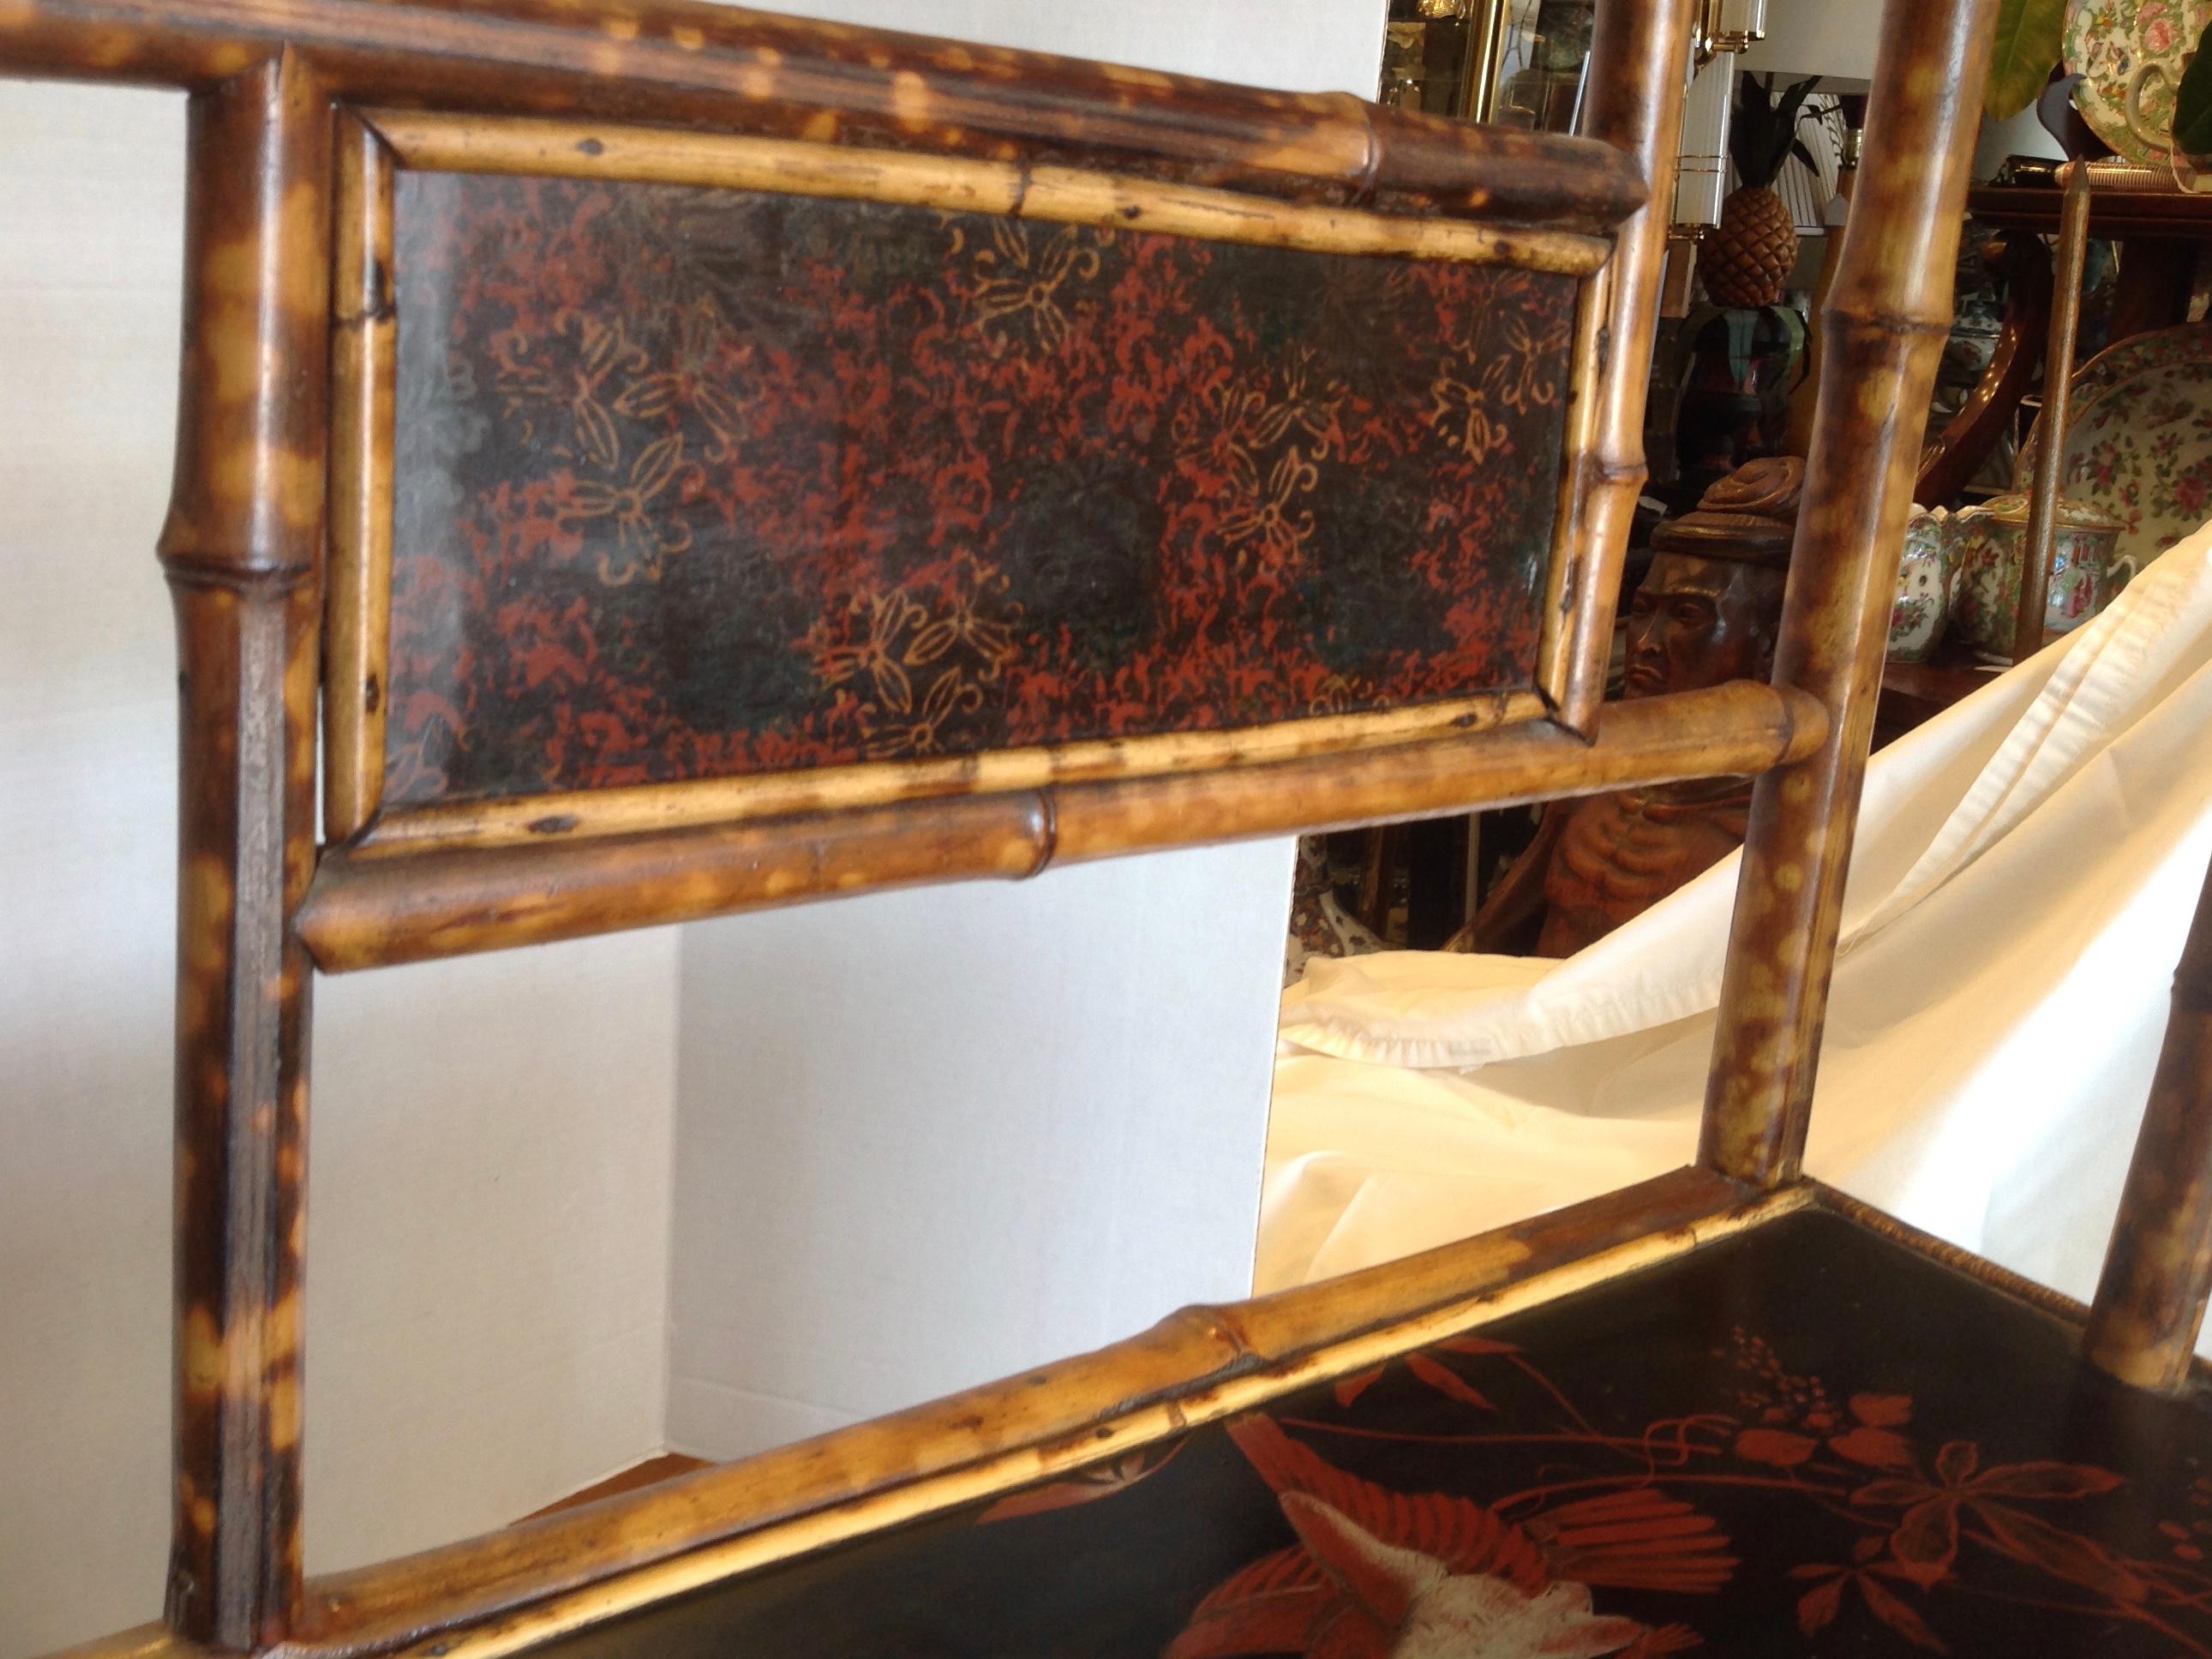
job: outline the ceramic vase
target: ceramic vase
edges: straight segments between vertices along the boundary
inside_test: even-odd
[[[2027,533],[2028,499],[2024,494],[2003,496],[1947,518],[1943,537],[1950,566],[1950,623],[1968,644],[1985,655],[2011,657]],[[2081,503],[2060,501],[2045,618],[2045,641],[2080,625],[2102,607],[2109,595],[2112,568],[2121,526]]]
[[[1900,664],[1924,662],[1943,637],[1948,615],[1949,587],[1943,518],[1917,506],[1906,526],[1888,633],[1887,657]]]

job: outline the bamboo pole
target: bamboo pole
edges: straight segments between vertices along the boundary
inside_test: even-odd
[[[288,1659],[351,1659],[397,1650],[432,1659],[494,1659],[695,1589],[1129,1453],[1462,1332],[1539,1306],[1808,1208],[1819,1199],[1811,1183],[1759,1195],[1693,1167],[1368,1270],[1239,1303],[1188,1308],[1110,1346],[890,1415],[404,1558],[309,1580],[301,1625],[282,1650]],[[54,1659],[221,1659],[203,1646],[150,1626],[91,1644]]]
[[[1595,22],[1584,131],[1627,155],[1647,185],[1648,200],[1621,228],[1612,269],[1604,349],[1595,380],[1595,441],[1583,464],[1571,508],[1580,519],[1569,545],[1591,550],[1574,589],[1559,595],[1565,653],[1558,714],[1563,723],[1577,731],[1592,729],[1604,690],[1619,591],[1634,510],[1648,474],[1643,433],[1668,230],[1673,210],[1695,0],[1601,0]]]
[[[2045,400],[2041,421],[2045,441],[2038,453],[2021,556],[2021,587],[2012,649],[2013,661],[2023,662],[2043,647],[2052,554],[2059,526],[2064,431],[2069,403],[2091,204],[2091,175],[2086,162],[2068,165],[2057,258],[2056,289],[2044,374]]]
[[[1381,821],[1695,776],[1749,774],[1811,752],[1826,734],[1824,712],[1803,695],[1741,682],[1698,692],[1613,705],[1591,743],[1547,722],[1229,770],[1139,777],[532,844],[341,849],[325,854],[296,925],[318,967],[331,972],[542,942],[861,890],[975,876],[1028,877],[1050,864],[1318,827]]]
[[[365,118],[403,166],[415,170],[615,179],[889,203],[1330,253],[1510,264],[1584,277],[1601,268],[1613,251],[1607,238],[1559,228],[1528,228],[1443,216],[1416,217],[1347,207],[1278,202],[1243,193],[1071,167],[997,161],[607,123],[376,109]]]
[[[1700,1157],[1711,1168],[1765,1186],[1790,1178],[1802,1158],[1860,788],[1869,741],[1899,556],[1936,362],[1947,334],[1971,149],[1990,53],[1996,0],[1891,0],[1886,9],[1863,152],[1836,283],[1821,319],[1826,347],[1820,405],[1777,656],[1774,683],[1814,695],[1832,715],[1827,741],[1810,758],[1762,777],[1754,788],[1705,1110]]]
[[[1184,1309],[1126,1340],[951,1397],[453,1546],[313,1583],[307,1638],[356,1652],[387,1644],[396,1633],[418,1637],[413,1652],[489,1659],[647,1604],[1128,1452],[1517,1311],[1652,1265],[1806,1207],[1813,1194],[1804,1187],[1756,1198],[1705,1171],[1684,1169],[1608,1195],[1371,1269],[1243,1303]],[[467,1629],[503,1607],[517,1612]]]
[[[191,100],[184,341],[176,483],[159,550],[175,597],[181,683],[177,1046],[175,1512],[166,1614],[178,1632],[216,1646],[253,1650],[284,1637],[300,1595],[300,1347],[309,965],[289,925],[313,871],[318,605],[316,569],[322,523],[329,105],[296,60],[286,54]]]
[[[1093,169],[1165,172],[1166,176],[1312,200],[1372,204],[1397,212],[1607,230],[1643,200],[1639,180],[1622,156],[1589,140],[1480,126],[1373,106],[1345,94],[1293,94],[683,0],[633,0],[591,6],[569,0],[0,0],[0,70],[204,88],[289,46],[311,58],[325,86],[343,103],[409,105],[480,113],[580,116],[1031,162],[1079,158]]]
[[[2212,875],[2208,875],[2174,979],[2167,1029],[2090,1316],[2085,1350],[2094,1364],[2130,1384],[2169,1392],[2190,1377],[2196,1341],[2212,1293]],[[2045,441],[2046,451],[2058,450],[2054,429]]]

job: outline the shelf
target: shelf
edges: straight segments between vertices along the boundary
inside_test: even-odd
[[[2212,194],[2192,194],[2176,188],[2159,191],[2100,187],[2092,197],[2090,233],[2108,239],[2197,240],[2212,234]],[[1996,229],[2021,229],[2054,234],[2057,232],[2063,192],[2053,185],[1985,185],[1969,191],[1968,211],[1976,221]]]

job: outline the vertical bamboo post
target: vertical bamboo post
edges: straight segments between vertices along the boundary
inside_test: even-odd
[[[216,1648],[257,1650],[285,1636],[300,1594],[300,1343],[309,967],[289,923],[313,872],[318,570],[323,519],[330,109],[289,52],[192,98],[190,112],[184,338],[176,478],[159,550],[173,594],[180,650],[180,774],[176,1085],[174,1516],[166,1612],[178,1633]]]
[[[1595,439],[1579,490],[1584,518],[1578,543],[1592,550],[1578,590],[1565,596],[1570,671],[1557,718],[1577,732],[1590,732],[1603,692],[1620,583],[1634,508],[1648,474],[1642,435],[1668,230],[1672,217],[1695,0],[1599,0],[1583,131],[1627,153],[1647,181],[1650,197],[1621,229],[1611,269],[1606,328],[1595,381],[1599,405]]]
[[[2090,1361],[2113,1376],[2136,1386],[2171,1391],[2185,1382],[2212,1289],[2212,874],[2208,875],[2175,976],[2168,1024],[2088,1322],[2086,1346]]]
[[[1830,735],[1812,757],[1763,775],[1755,787],[1737,894],[1701,1136],[1700,1161],[1737,1179],[1770,1186],[1793,1177],[1801,1162],[1857,805],[1871,730],[1898,561],[1936,362],[1947,333],[1971,149],[1990,54],[1996,0],[1888,0],[1862,158],[1837,278],[1820,319],[1825,349],[1819,407],[1777,657],[1774,682],[1811,692],[1832,711]]]
[[[2086,161],[2068,164],[2057,251],[2055,294],[2044,374],[2045,403],[2040,422],[2044,435],[2032,483],[2029,517],[2021,552],[2021,586],[2012,647],[2012,661],[2021,662],[2042,649],[2052,554],[2058,527],[2064,432],[2069,410],[2087,240],[2091,179]]]

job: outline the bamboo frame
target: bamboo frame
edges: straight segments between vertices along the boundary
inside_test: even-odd
[[[846,808],[757,823],[706,822],[651,833],[387,853],[370,848],[326,854],[295,926],[319,968],[332,973],[703,917],[834,894],[969,877],[1024,878],[1060,864],[1205,842],[1422,815],[1696,776],[1751,773],[1815,752],[1828,733],[1825,714],[1808,696],[1739,682],[1706,691],[1614,705],[1591,743],[1544,722],[1470,737],[1313,757],[1234,771],[1134,778],[864,810]]]
[[[538,1518],[476,1540],[307,1582],[301,1628],[285,1650],[301,1659],[342,1659],[391,1650],[411,1659],[500,1659],[671,1597],[1128,1453],[1195,1424],[1221,1420],[1291,1389],[1327,1382],[1418,1345],[1466,1332],[1790,1216],[1813,1211],[1850,1221],[2077,1330],[2091,1315],[2080,1303],[1941,1241],[1819,1182],[1802,1178],[1760,1194],[1692,1166],[1527,1222],[1344,1278],[1241,1304],[1184,1310],[1138,1336],[1001,1383],[988,1384],[877,1421]],[[212,1659],[211,1650],[153,1625],[73,1650],[65,1659]],[[1186,1379],[1182,1391],[1152,1392],[1146,1380],[1172,1372]]]
[[[289,54],[193,98],[190,117],[185,344],[175,488],[158,550],[176,598],[182,685],[178,944],[175,1510],[167,1603],[179,1632],[217,1646],[256,1649],[289,1633],[301,1583],[299,1439],[309,965],[289,924],[313,872],[319,550],[322,531],[329,156],[329,106],[305,65]]]
[[[1810,1183],[1761,1194],[1692,1168],[1377,1268],[1245,1303],[1187,1309],[1117,1344],[887,1417],[420,1554],[310,1581],[289,1654],[337,1656],[388,1650],[489,1659],[726,1577],[1018,1487],[1250,1409],[1275,1395],[1355,1371],[1409,1346],[1458,1334],[1804,1209],[1816,1199]],[[112,1659],[196,1652],[149,1629],[86,1650]]]
[[[1559,720],[1571,731],[1591,731],[1603,696],[1617,601],[1634,510],[1649,471],[1642,442],[1649,374],[1632,368],[1651,362],[1672,205],[1697,0],[1601,0],[1587,81],[1586,131],[1632,160],[1647,185],[1647,200],[1621,227],[1609,278],[1605,354],[1597,374],[1589,442],[1575,472],[1575,504],[1569,533],[1585,552],[1574,584],[1551,597],[1560,635],[1562,673],[1552,690]]]
[[[463,116],[387,108],[362,112],[402,166],[417,171],[572,177],[686,185],[860,200],[1327,252],[1497,264],[1585,277],[1597,271],[1611,253],[1610,241],[1585,231],[1510,227],[1450,218],[1413,218],[1350,207],[1275,202],[1224,190],[1062,166],[1027,164],[567,119]]]
[[[2013,662],[2022,662],[2043,647],[2053,550],[2059,520],[2063,452],[2082,292],[2091,204],[2092,174],[2086,162],[2068,163],[2054,271],[2054,293],[2045,364],[2044,431],[2050,436],[2037,456],[2021,552],[2021,583],[2011,647]]]
[[[1610,240],[1577,231],[1516,228],[1289,203],[1097,172],[599,123],[471,117],[382,108],[349,115],[341,155],[337,289],[343,296],[332,370],[340,400],[333,432],[329,674],[325,701],[326,838],[392,848],[541,841],[1015,790],[1063,782],[1229,769],[1544,719],[1592,668],[1574,653],[1611,644],[1582,638],[1571,625],[1571,596],[1593,586],[1578,503],[1600,406],[1583,389],[1596,379],[1611,292],[1596,276],[1613,252]],[[397,398],[391,275],[392,175],[397,168],[670,183],[877,201],[1321,252],[1506,264],[1582,278],[1568,380],[1571,390],[1533,684],[1361,714],[1289,720],[1259,727],[1164,733],[919,761],[865,763],[631,788],[580,790],[387,809],[382,804],[393,489],[392,422]]]
[[[1821,319],[1826,344],[1818,410],[1773,679],[1819,697],[1832,716],[1828,739],[1815,756],[1762,777],[1753,789],[1701,1133],[1700,1161],[1737,1178],[1767,1186],[1792,1178],[1801,1164],[1858,800],[1870,738],[1899,555],[1921,446],[1921,425],[1951,314],[1951,289],[1972,149],[1995,22],[1994,0],[1893,1],[1886,10],[1862,163],[1835,282]]]
[[[9,71],[204,89],[289,49],[308,58],[338,103],[652,123],[834,143],[870,143],[1005,161],[1112,158],[1130,170],[1302,199],[1534,225],[1611,225],[1644,199],[1641,178],[1620,151],[1595,142],[1461,124],[1335,94],[1287,94],[1030,52],[729,9],[696,0],[610,0],[597,8],[537,0],[3,0],[0,24]]]
[[[383,793],[386,757],[385,671],[388,654],[397,315],[392,294],[393,166],[391,153],[374,129],[349,112],[337,117],[331,384],[331,403],[324,679],[324,834],[334,842],[349,839],[371,822]]]
[[[2127,1383],[2162,1391],[2178,1390],[2196,1374],[2195,1347],[2212,1294],[2212,874],[2208,874],[2174,978],[2168,1024],[2091,1313],[2086,1352],[2094,1364]]]
[[[483,847],[561,844],[601,836],[742,823],[1128,778],[1163,778],[1335,756],[1357,769],[1358,751],[1431,739],[1458,738],[1544,720],[1546,706],[1538,693],[1499,692],[1353,715],[1310,717],[1262,726],[1094,741],[919,761],[868,763],[798,771],[435,804],[382,811],[355,840],[353,851],[379,854]]]
[[[902,805],[844,779],[820,796],[624,794],[588,824],[446,815],[314,858],[313,727],[326,509],[343,591],[362,598],[379,553],[376,475],[332,476],[325,507],[325,435],[370,456],[386,416],[391,311],[379,223],[396,157],[368,122],[332,106],[409,106],[375,118],[433,160],[453,122],[416,107],[618,125],[619,162],[639,170],[735,154],[720,141],[620,125],[690,123],[751,147],[750,165],[826,165],[778,143],[850,145],[849,169],[1000,191],[1017,176],[1070,211],[1135,207],[1159,223],[1224,225],[1220,186],[1318,206],[1249,209],[1271,234],[1588,257],[1577,238],[1611,226],[1671,155],[1686,0],[1605,0],[1591,127],[1608,143],[1530,137],[1286,95],[654,0],[0,0],[0,54],[9,69],[157,81],[194,89],[185,393],[176,495],[161,550],[177,594],[185,691],[179,912],[178,1524],[167,1628],[98,1650],[521,1652],[552,1635],[785,1558],[1117,1454],[1810,1206],[1850,1206],[1796,1177],[1892,574],[1955,232],[1992,0],[1893,0],[1843,271],[1777,681],[1595,711],[1596,648],[1608,631],[1618,542],[1642,476],[1635,368],[1647,349],[1661,244],[1657,211],[1632,221],[1584,312],[1600,395],[1577,404],[1571,543],[1595,553],[1551,594],[1544,690],[1556,720],[1436,736],[1423,725],[1365,728],[1351,754],[1242,749],[1144,776],[1097,770]],[[406,1560],[302,1584],[299,1575],[298,1347],[309,955],[333,969],[673,919],[866,886],[1715,773],[1759,772],[1698,1169],[1346,1279],[1233,1307],[1190,1310],[1138,1339],[937,1405]],[[2158,1381],[2173,1375],[2175,1344],[2211,1276],[2212,1095],[2200,1082],[2212,975],[2196,945],[2094,1327],[2100,1364]],[[366,688],[379,629],[367,605],[332,628],[328,659]],[[545,166],[556,130],[510,125],[503,140],[467,138],[450,158],[480,162],[484,143]],[[333,784],[331,820],[358,829],[374,820],[375,781],[365,767]],[[327,290],[332,191],[342,265],[335,308]]]

